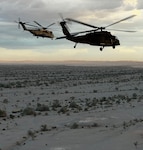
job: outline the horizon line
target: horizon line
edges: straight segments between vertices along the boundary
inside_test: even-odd
[[[10,65],[35,65],[33,64],[38,65],[38,64],[41,65],[61,65],[78,66],[141,66],[143,65],[143,61],[124,60],[110,61],[112,60],[108,61],[109,60],[102,61],[96,60],[98,61],[78,60],[65,60],[49,61],[39,61],[29,60],[13,61],[6,61],[2,60],[4,61],[0,61],[0,65],[5,65],[3,64]]]

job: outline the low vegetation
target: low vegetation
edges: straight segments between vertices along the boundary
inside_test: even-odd
[[[0,117],[6,117],[7,115],[6,111],[5,110],[1,110],[0,108]]]
[[[110,121],[109,119],[115,120],[117,119],[107,117],[106,113],[114,112],[123,108],[131,110],[142,105],[143,99],[143,68],[121,67],[122,66],[114,67],[99,67],[59,66],[37,65],[28,65],[18,66],[14,65],[10,66],[5,66],[0,66],[1,71],[0,74],[0,94],[1,98],[0,103],[0,124],[2,127],[1,136],[7,130],[8,132],[12,128],[20,127],[20,123],[22,119],[32,118],[35,122],[40,119],[43,121],[36,123],[36,131],[30,123],[28,129],[26,129],[26,138],[29,138],[35,140],[38,135],[47,134],[52,131],[51,136],[64,130],[74,130],[78,129],[80,130],[91,129],[100,127],[104,130],[116,129],[120,129],[121,133],[125,132],[133,126],[142,124],[143,120],[135,115],[134,120],[132,116],[128,119],[120,120],[118,124],[114,123],[103,124],[105,118]],[[82,118],[83,122],[79,120],[82,115],[86,115]],[[137,148],[139,144],[135,141],[134,144]],[[98,115],[103,120],[98,121]],[[90,116],[95,117],[95,121],[92,117],[90,121]],[[60,118],[62,122],[56,122]],[[17,142],[17,146],[22,143]],[[52,120],[55,116],[56,120]],[[68,120],[64,120],[65,117]]]

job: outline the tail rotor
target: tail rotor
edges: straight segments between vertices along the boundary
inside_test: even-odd
[[[18,29],[20,29],[20,25],[21,21],[19,17],[18,19],[19,20],[14,22],[18,23]]]
[[[50,27],[56,23],[53,23],[51,24],[46,27],[42,26],[41,24],[36,21],[32,21],[39,26],[41,28],[45,30],[49,28]]]
[[[63,16],[60,12],[59,15],[62,21],[58,23],[62,26],[63,24],[69,32],[70,31],[69,26],[68,28],[67,23],[71,23],[67,20],[66,19],[65,20]]]

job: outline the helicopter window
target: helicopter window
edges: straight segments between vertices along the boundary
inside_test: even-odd
[[[118,39],[115,35],[115,39],[118,40]]]
[[[112,36],[112,40],[117,40],[119,39],[115,36]]]

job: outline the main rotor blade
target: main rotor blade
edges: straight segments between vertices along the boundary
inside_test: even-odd
[[[43,28],[43,26],[36,21],[33,22],[35,23],[39,26]]]
[[[83,31],[72,33],[70,34],[73,36],[84,33],[94,32],[98,30],[99,29],[94,29],[96,30],[89,30]]]
[[[38,28],[36,25],[32,25],[32,24],[25,23],[26,25]]]
[[[56,23],[53,23],[47,26],[47,28],[48,28]]]
[[[121,22],[132,18],[136,16],[137,15],[132,15],[130,16],[125,18],[111,24],[107,26],[104,27],[106,28],[113,25],[117,24]]]
[[[56,40],[61,39],[63,39],[67,37],[68,36],[63,36],[61,37],[57,37]]]
[[[79,21],[74,19],[69,18],[66,18],[66,20],[74,22],[87,26],[94,28],[100,28],[95,26]]]
[[[107,29],[109,30],[122,32],[138,32],[136,31],[126,30],[114,29]]]

